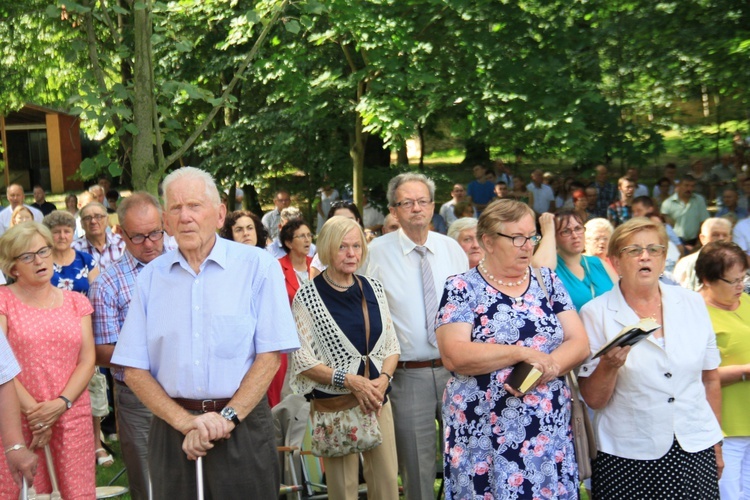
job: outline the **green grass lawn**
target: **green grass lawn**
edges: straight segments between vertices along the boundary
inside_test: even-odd
[[[120,450],[120,443],[115,441],[111,441],[106,444],[113,450],[114,465],[107,467],[96,466],[96,486],[105,486],[109,485],[113,478],[125,467]],[[111,484],[122,486],[128,486],[127,472],[125,472]],[[125,494],[117,498],[122,499],[129,499],[131,498],[129,494]]]

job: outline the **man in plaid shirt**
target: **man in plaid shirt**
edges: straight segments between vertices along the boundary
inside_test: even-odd
[[[608,207],[607,216],[608,220],[616,227],[630,219],[632,216],[632,204],[636,187],[636,181],[626,176],[619,179],[618,184],[620,199],[615,201]]]
[[[130,485],[130,493],[133,499],[149,499],[149,488],[147,453],[148,434],[151,421],[151,413],[124,383],[123,368],[111,365],[110,361],[129,307],[137,276],[146,265],[164,252],[164,233],[162,223],[162,210],[158,201],[153,195],[145,192],[136,192],[121,202],[117,210],[125,251],[119,260],[107,268],[92,285],[89,294],[94,310],[93,323],[97,366],[111,366],[115,383],[116,415],[119,427],[119,436]]]
[[[598,217],[607,217],[607,210],[610,204],[616,200],[618,195],[616,187],[612,183],[608,182],[608,171],[606,166],[602,165],[598,165],[595,169],[595,180],[591,185],[597,189],[597,201],[596,206],[588,208]]]

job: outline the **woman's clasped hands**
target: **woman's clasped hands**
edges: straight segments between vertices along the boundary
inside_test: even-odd
[[[381,411],[388,383],[384,376],[374,380],[369,380],[362,376],[347,374],[345,380],[345,387],[351,391],[359,403],[360,407],[364,413],[376,412],[379,417]]]

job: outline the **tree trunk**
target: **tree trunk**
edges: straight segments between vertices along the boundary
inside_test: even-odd
[[[134,57],[134,93],[133,122],[139,131],[133,138],[132,172],[133,176],[133,188],[137,190],[144,190],[156,194],[161,172],[157,171],[156,159],[154,152],[154,128],[153,113],[155,106],[153,91],[154,85],[151,68],[152,58],[150,39],[152,32],[152,27],[150,13],[150,1],[146,7],[133,9],[135,50]]]
[[[481,165],[489,163],[490,157],[489,152],[489,148],[486,142],[472,137],[465,140],[465,157],[461,164],[468,166]]]

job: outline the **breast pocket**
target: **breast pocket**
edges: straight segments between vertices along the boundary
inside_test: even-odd
[[[222,359],[247,359],[251,352],[255,326],[255,318],[251,315],[214,315],[211,319],[211,340],[210,344],[213,355]]]

